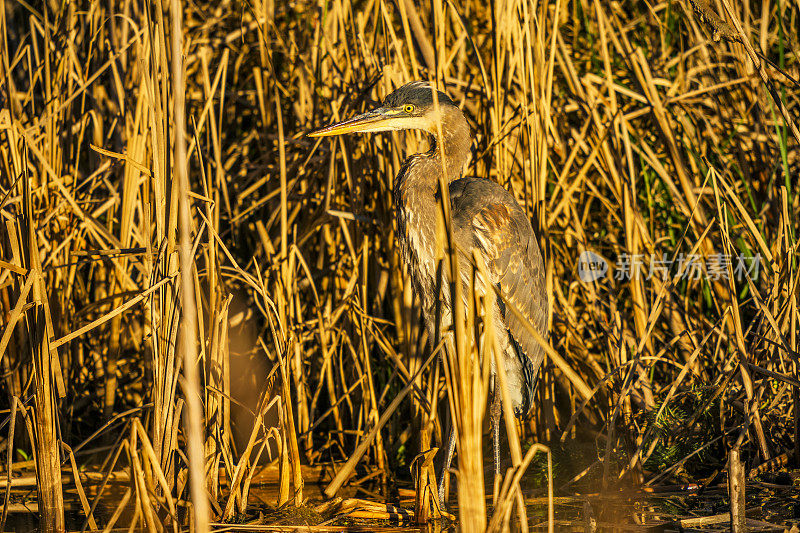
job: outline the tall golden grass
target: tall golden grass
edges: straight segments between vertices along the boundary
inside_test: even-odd
[[[20,509],[23,487],[34,478],[42,528],[64,531],[66,507],[83,528],[143,527],[152,531],[251,518],[258,463],[277,465],[275,506],[301,506],[308,496],[301,467],[335,463],[336,474],[324,483],[330,498],[345,484],[374,499],[390,497],[414,456],[443,441],[441,411],[449,407],[459,428],[458,496],[464,530],[504,529],[514,508],[525,523],[521,480],[534,455],[517,442],[596,441],[598,453],[561,490],[589,475],[607,487],[689,478],[719,465],[734,442],[750,468],[784,454],[800,460],[798,365],[799,94],[797,1],[727,2],[473,1],[365,1],[75,2],[0,0],[0,292],[5,496],[0,528]],[[546,259],[551,334],[532,418],[520,425],[505,417],[512,464],[496,493],[491,517],[485,507],[482,448],[489,359],[472,340],[482,333],[481,295],[469,292],[466,322],[456,321],[454,343],[441,365],[422,326],[411,283],[395,249],[391,189],[405,154],[425,147],[418,136],[397,134],[312,141],[306,131],[364,110],[406,81],[429,78],[464,108],[476,140],[469,174],[494,180],[513,191],[531,218]],[[576,266],[587,249],[610,261],[606,278],[580,282]],[[717,267],[695,275],[691,261],[675,262],[667,273],[649,266],[665,254]],[[736,255],[761,256],[759,276],[738,277]],[[642,276],[617,280],[626,258],[642,258]]]

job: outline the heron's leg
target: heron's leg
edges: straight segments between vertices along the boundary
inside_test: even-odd
[[[445,476],[450,468],[455,450],[456,439],[455,426],[450,419],[450,427],[449,434],[444,462],[439,481],[438,494],[440,503],[443,507],[445,492]]]
[[[490,413],[490,420],[492,428],[493,444],[494,470],[494,482],[496,483],[500,478],[500,419],[502,415],[501,395],[495,386]]]

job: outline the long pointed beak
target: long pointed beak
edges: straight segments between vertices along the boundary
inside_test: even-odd
[[[387,129],[392,129],[387,122],[391,121],[394,117],[390,110],[385,108],[379,108],[315,131],[308,134],[309,137],[321,137],[339,135],[349,133],[383,131]]]

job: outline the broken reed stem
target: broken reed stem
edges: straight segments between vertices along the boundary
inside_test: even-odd
[[[279,359],[280,370],[282,377],[286,426],[291,456],[291,463],[293,470],[294,502],[297,507],[303,503],[303,490],[304,482],[300,468],[300,454],[297,439],[300,432],[304,432],[309,422],[305,392],[300,376],[288,370],[287,366],[297,368],[302,367],[300,346],[296,344],[293,331],[287,326],[290,321],[294,322],[293,290],[293,264],[289,255],[288,180],[285,157],[285,146],[283,118],[279,91],[275,91],[275,99],[277,147],[279,163],[280,199],[280,256],[281,290],[278,294],[279,302],[283,301],[285,308],[281,309],[278,315],[281,328],[284,332],[282,346],[276,345],[279,358],[283,349],[287,359]],[[297,393],[292,397],[289,385],[289,378],[293,374]],[[294,397],[297,403],[296,411],[291,402]],[[307,443],[311,442],[311,435],[308,431]],[[290,360],[296,361],[292,366]]]
[[[197,321],[193,271],[194,261],[192,250],[191,217],[189,198],[190,187],[186,155],[185,124],[185,91],[182,55],[183,51],[182,41],[183,33],[182,24],[183,12],[179,0],[171,0],[172,34],[172,65],[174,160],[175,178],[178,184],[180,219],[180,283],[182,299],[181,312],[181,349],[183,356],[184,390],[186,402],[185,425],[190,488],[192,497],[193,529],[196,533],[206,533],[209,529],[209,507],[206,495],[204,445],[202,422],[205,418],[202,405],[197,354]]]
[[[745,511],[746,510],[745,487],[745,471],[740,456],[740,449],[737,444],[729,451],[728,462],[728,489],[730,504],[730,521],[732,533],[743,533],[747,531],[747,527]]]
[[[26,265],[30,270],[28,275],[34,278],[32,294],[34,301],[38,303],[32,314],[28,334],[31,344],[35,383],[34,420],[36,440],[34,448],[36,463],[40,509],[40,528],[46,531],[60,532],[65,531],[64,504],[60,463],[60,447],[57,433],[58,415],[56,410],[54,382],[58,377],[54,375],[54,367],[58,368],[58,351],[51,347],[52,331],[48,326],[49,298],[42,275],[31,195],[32,184],[27,177],[22,182],[24,209],[21,227],[27,230],[23,240],[26,254]]]

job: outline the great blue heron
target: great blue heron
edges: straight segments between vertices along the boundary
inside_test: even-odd
[[[507,376],[506,384],[516,415],[523,416],[529,412],[536,377],[545,351],[528,331],[523,321],[528,321],[546,338],[547,297],[542,257],[528,217],[510,193],[498,184],[487,179],[461,176],[470,154],[471,132],[464,114],[444,92],[436,90],[438,105],[434,103],[434,89],[426,82],[413,82],[400,87],[386,97],[381,107],[311,133],[313,137],[413,129],[425,131],[432,136],[432,147],[428,152],[408,156],[395,180],[393,193],[400,249],[419,297],[430,338],[434,337],[437,306],[441,298],[440,331],[446,331],[452,314],[449,290],[437,293],[437,269],[435,257],[436,224],[439,178],[444,175],[449,186],[453,240],[459,253],[462,279],[467,281],[472,273],[472,253],[477,250],[482,255],[492,282],[503,296],[495,298],[493,314],[498,331],[508,331],[499,339]],[[494,474],[499,476],[499,426],[501,410],[500,395],[495,385],[490,416],[493,434]],[[449,468],[455,445],[455,433],[451,430],[443,472]],[[439,487],[439,499],[444,501],[443,475]],[[517,308],[520,316],[508,309],[507,302]],[[436,143],[439,124],[441,128],[441,143]]]

